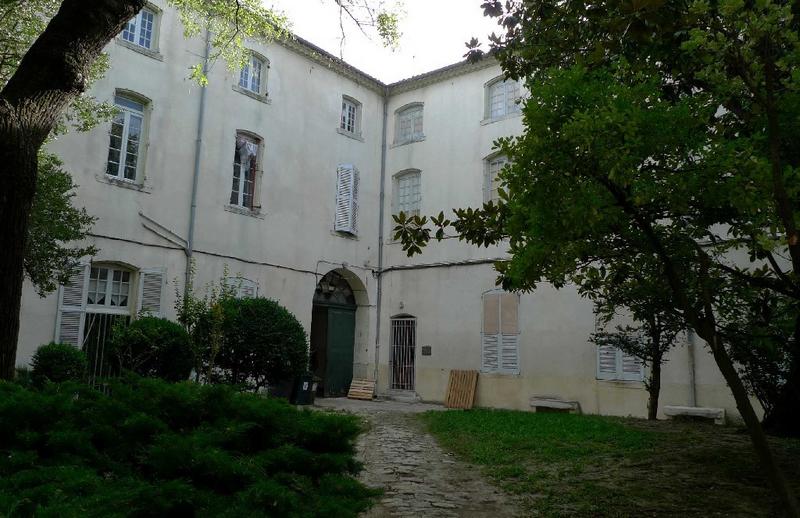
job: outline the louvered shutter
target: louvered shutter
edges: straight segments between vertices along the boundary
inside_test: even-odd
[[[512,293],[495,292],[483,294],[482,357],[482,371],[487,372],[499,372],[513,374],[519,374],[519,331],[518,312],[519,297]]]
[[[334,230],[348,233],[357,235],[358,193],[359,184],[358,171],[353,165],[340,165],[337,170],[337,179]]]
[[[610,380],[617,379],[617,369],[619,348],[618,350],[615,346],[603,345],[597,348],[598,352],[597,365],[597,378],[603,380]]]
[[[163,293],[166,280],[165,270],[162,268],[151,268],[147,269],[141,269],[139,273],[139,286],[137,314],[146,314],[159,317],[163,317],[162,304]]]
[[[623,353],[620,350],[621,362],[621,379],[631,381],[641,381],[643,378],[643,366],[641,360],[635,356]]]
[[[66,285],[59,286],[59,302],[55,336],[55,342],[71,344],[76,347],[82,347],[84,328],[84,317],[86,310],[86,294],[88,286],[90,264],[84,264],[76,267],[75,271]]]
[[[484,372],[495,372],[499,369],[500,363],[499,357],[500,353],[499,333],[500,329],[500,296],[496,293],[488,293],[483,295],[483,314],[482,337],[482,359],[481,370]]]

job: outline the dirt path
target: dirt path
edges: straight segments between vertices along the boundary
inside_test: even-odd
[[[329,399],[320,401],[319,406],[352,412],[364,416],[370,424],[370,430],[361,436],[357,445],[359,458],[366,466],[360,477],[367,486],[383,488],[384,495],[380,502],[365,514],[365,518],[390,517],[481,517],[502,518],[522,515],[513,499],[492,486],[480,475],[478,468],[462,462],[440,448],[433,438],[426,432],[413,414],[432,409],[442,409],[438,406],[392,402],[359,402],[343,399]]]

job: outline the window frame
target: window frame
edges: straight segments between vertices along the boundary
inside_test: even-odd
[[[644,382],[645,368],[642,360],[632,355],[623,352],[620,348],[608,345],[596,346],[596,379],[600,381],[631,382]],[[615,363],[615,369],[613,373],[601,370],[601,358],[603,354],[603,350],[609,350],[613,350],[615,355],[614,361]],[[626,373],[624,368],[626,360],[635,362],[638,367],[638,372],[634,373]]]
[[[407,216],[416,215],[420,215],[422,212],[422,193],[421,170],[412,168],[400,171],[393,176],[393,197],[392,195],[393,206],[392,211],[394,215],[398,215],[401,211],[401,204],[400,193],[401,183],[404,179],[416,177],[418,190],[416,202],[417,206],[416,211],[405,212]]]
[[[501,153],[495,153],[484,158],[484,178],[483,199],[484,203],[488,203],[490,201],[497,203],[499,199],[499,193],[496,198],[491,194],[494,192],[499,192],[499,184],[497,189],[492,188],[496,177],[510,162],[507,156]],[[502,162],[502,164],[498,170],[493,173],[492,165],[496,162]]]
[[[116,37],[116,41],[131,49],[156,58],[161,59],[159,51],[160,28],[162,12],[160,8],[148,2],[144,6],[134,17],[124,23],[125,25]],[[150,46],[145,46],[140,44],[142,28],[142,19],[147,12],[152,16],[152,25],[150,29]],[[135,32],[133,41],[125,37],[125,33],[129,30],[133,22]]]
[[[424,102],[412,102],[402,106],[395,111],[395,122],[394,145],[399,145],[417,142],[425,140],[424,125]],[[403,125],[403,117],[411,113],[410,123],[411,127],[411,131],[408,135],[404,135],[400,132]],[[421,127],[419,132],[415,132],[415,119],[413,115],[419,112],[420,125]]]
[[[361,102],[351,96],[344,94],[341,98],[339,116],[339,123],[337,128],[337,132],[343,135],[363,141],[362,132],[362,120],[363,106]],[[345,110],[348,105],[354,108],[353,131],[346,129],[347,124],[345,120]]]
[[[521,297],[518,293],[508,292],[502,289],[496,288],[485,291],[481,294],[481,351],[480,372],[489,374],[510,375],[519,375],[521,371],[520,340],[522,328],[520,320]],[[486,296],[498,296],[497,333],[487,333],[486,326]],[[515,332],[511,333],[504,332],[505,321],[503,315],[503,296],[510,296],[515,298],[514,311],[516,315],[516,320],[514,324]],[[486,357],[487,358],[486,348],[489,343],[488,337],[496,337],[496,367],[487,367]],[[511,347],[507,344],[513,344],[515,355],[515,368],[503,368],[503,347]]]
[[[135,270],[115,264],[103,263],[92,263],[89,268],[86,287],[84,295],[86,312],[91,313],[121,314],[128,315],[134,314],[135,301],[134,296],[136,292],[133,287],[138,286],[138,278]],[[119,284],[126,283],[128,288],[126,302],[125,306],[119,305],[115,306],[110,304],[113,293],[113,278],[114,272],[119,272],[122,278],[124,274],[128,274],[128,281],[119,280]],[[98,274],[101,269],[107,270],[107,278],[103,281],[106,285],[103,304],[91,303],[89,299],[91,293],[97,294],[97,291],[92,291],[91,287],[93,282],[100,282],[99,278],[95,279],[93,271],[97,270]]]
[[[485,83],[484,88],[485,92],[484,107],[484,122],[492,122],[521,115],[521,107],[519,102],[522,98],[522,84],[520,81],[505,77],[504,75],[500,75]],[[504,85],[503,90],[503,111],[499,114],[493,114],[492,107],[493,90],[500,85]],[[509,93],[507,85],[516,83],[516,88],[517,96],[510,100],[508,98]],[[511,105],[515,107],[509,111]]]
[[[264,139],[258,135],[252,132],[244,130],[237,130],[235,134],[234,143],[234,155],[232,163],[234,169],[231,173],[230,181],[226,203],[226,207],[236,211],[244,211],[247,213],[257,214],[261,212],[260,195],[261,191],[260,186],[263,174],[262,168]],[[245,193],[243,188],[241,163],[238,163],[239,169],[237,199],[237,203],[232,203],[231,200],[234,189],[234,182],[237,180],[236,175],[238,144],[240,138],[255,144],[257,148],[255,162],[255,171],[253,171],[251,201],[250,206],[244,205]]]
[[[145,176],[145,167],[148,143],[148,130],[150,114],[152,109],[150,100],[140,94],[128,90],[116,89],[112,103],[120,112],[112,117],[108,133],[109,138],[105,163],[104,177],[113,181],[122,182],[127,184],[140,185],[144,184]],[[132,116],[138,116],[140,120],[139,137],[135,169],[133,178],[128,178],[125,173],[129,141]],[[120,149],[112,148],[112,143],[114,124],[118,124],[117,117],[121,114],[123,118]],[[119,157],[116,166],[116,174],[109,174],[110,157],[112,150],[119,151]],[[118,97],[142,106],[141,110],[134,109],[129,106],[122,105],[117,102]]]
[[[234,86],[236,90],[244,94],[263,100],[268,99],[268,81],[270,65],[269,59],[263,55],[253,50],[248,50],[249,56],[246,64],[240,68],[237,80]],[[252,75],[253,63],[257,61],[260,65],[258,91],[252,89]],[[244,79],[245,72],[248,79]],[[243,86],[243,80],[247,83]]]

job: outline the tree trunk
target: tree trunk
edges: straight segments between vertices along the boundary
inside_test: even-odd
[[[654,354],[651,369],[652,369],[648,386],[649,397],[648,404],[648,420],[657,420],[657,415],[661,381],[661,368],[662,358]]]
[[[56,14],[22,59],[16,71],[0,93],[0,379],[11,379],[14,373],[19,327],[25,243],[31,206],[36,187],[37,154],[65,106],[85,89],[90,67],[108,42],[121,30],[123,25],[143,7],[145,0],[64,0]]]
[[[765,417],[764,428],[771,434],[788,437],[800,437],[800,314],[796,319],[793,340],[792,356],[788,376],[769,414]]]

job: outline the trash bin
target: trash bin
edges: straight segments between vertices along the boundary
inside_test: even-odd
[[[296,377],[290,399],[290,403],[296,405],[310,405],[314,403],[316,389],[316,385],[313,374],[307,373]]]

